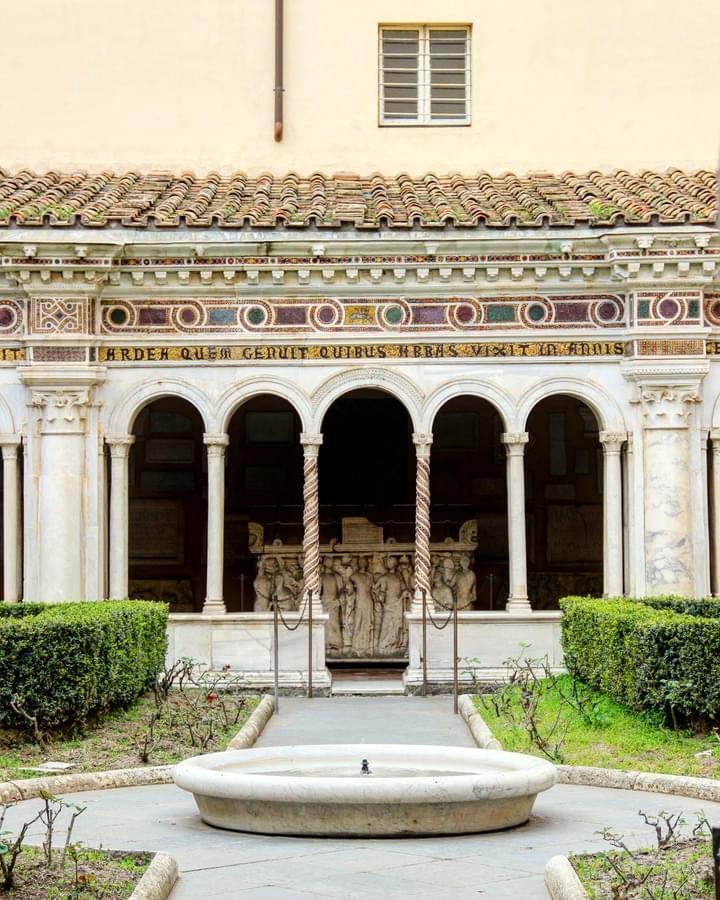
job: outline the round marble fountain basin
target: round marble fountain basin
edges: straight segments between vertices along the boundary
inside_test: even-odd
[[[195,757],[177,765],[173,774],[176,785],[192,793],[204,822],[225,829],[268,834],[323,836],[422,835],[475,833],[517,826],[528,820],[537,794],[556,784],[556,767],[542,759],[518,753],[440,746],[358,744],[354,745],[308,745],[222,752]],[[370,774],[361,774],[362,760],[368,760]]]

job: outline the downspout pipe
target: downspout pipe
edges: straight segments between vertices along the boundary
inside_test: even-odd
[[[275,0],[275,76],[274,99],[274,141],[279,142],[283,140],[283,94],[284,90],[283,81],[283,36],[284,0]]]

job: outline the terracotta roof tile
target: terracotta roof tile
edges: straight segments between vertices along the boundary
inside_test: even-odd
[[[473,175],[428,173],[422,176],[342,173],[302,176],[292,171],[280,177],[266,172],[252,178],[240,172],[227,177],[214,173],[201,177],[190,172],[112,173],[0,171],[0,226],[97,226],[118,225],[169,228],[184,226],[269,229],[281,227],[337,227],[347,224],[363,229],[428,227],[571,227],[575,225],[605,226],[623,224],[713,224],[716,211],[716,176],[711,170],[685,171],[681,170],[574,174],[569,172],[558,175],[542,172],[493,176],[483,172]]]

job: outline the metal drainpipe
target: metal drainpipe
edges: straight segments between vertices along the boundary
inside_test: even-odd
[[[275,113],[274,118],[274,141],[281,142],[283,135],[283,12],[283,0],[275,0],[275,84],[274,93],[275,97],[274,104]]]

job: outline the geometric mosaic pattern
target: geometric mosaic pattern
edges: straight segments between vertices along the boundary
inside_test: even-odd
[[[398,298],[256,298],[187,298],[135,300],[103,300],[101,318],[103,333],[114,334],[288,333],[315,332],[350,333],[454,331],[459,332],[480,332],[512,329],[538,331],[550,331],[563,328],[584,329],[618,328],[625,324],[626,304],[623,295],[599,294],[595,295],[536,295],[444,298],[426,297]]]
[[[297,230],[309,227],[335,228],[347,225],[362,229],[442,228],[446,226],[508,228],[568,227],[594,225],[713,223],[716,201],[715,174],[709,170],[686,172],[680,170],[600,173],[544,173],[491,175],[487,173],[406,175],[308,174],[218,175],[124,172],[91,174],[52,171],[38,174],[25,170],[13,173],[0,169],[0,227],[14,225],[101,228],[110,224],[143,227],[263,228]]]
[[[87,334],[89,330],[89,309],[90,301],[84,298],[75,300],[71,300],[56,298],[31,298],[31,332],[37,334]]]

